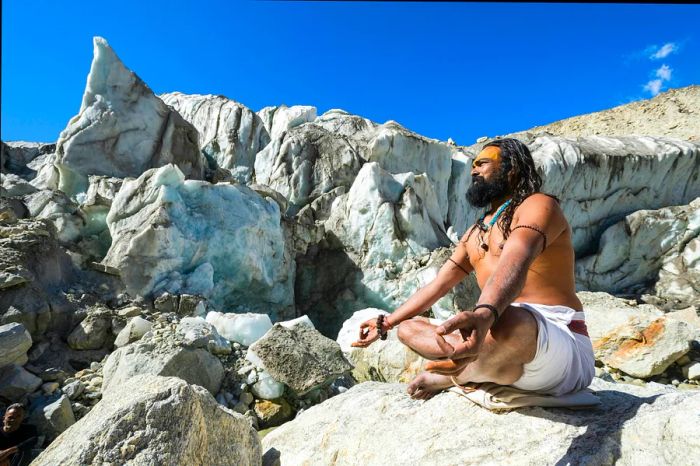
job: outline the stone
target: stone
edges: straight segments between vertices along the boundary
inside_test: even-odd
[[[115,347],[121,347],[138,340],[146,333],[152,329],[153,325],[151,322],[139,316],[136,316],[131,319],[119,333],[114,342]]]
[[[280,398],[275,400],[256,400],[254,410],[259,422],[259,428],[263,429],[278,426],[292,419],[295,413],[290,404],[283,398]]]
[[[61,435],[33,462],[37,465],[72,464],[102,464],[107,463],[137,465],[166,464],[220,464],[261,465],[261,449],[257,434],[246,418],[219,405],[206,390],[173,377],[138,376],[123,386],[124,390],[110,393],[77,423],[72,426]]]
[[[292,312],[294,269],[293,259],[285,254],[284,238],[280,222],[281,216],[277,204],[264,199],[246,187],[227,184],[215,184],[185,179],[183,174],[174,164],[147,171],[137,179],[125,181],[112,204],[106,219],[113,242],[102,263],[118,269],[129,294],[141,296],[158,296],[163,293],[178,294],[184,293],[202,296],[213,306],[230,311],[244,310],[251,311],[261,310],[283,317]]]
[[[231,354],[231,347],[229,341],[220,335],[212,324],[200,317],[184,317],[177,326],[177,332],[183,335],[185,345],[195,348],[204,348],[208,349],[214,354]]]
[[[684,377],[689,380],[700,380],[700,362],[691,362],[683,367],[682,369]]]
[[[256,154],[269,143],[270,137],[261,118],[253,111],[241,104],[222,96],[208,95],[188,95],[177,92],[159,95],[164,103],[173,107],[183,118],[194,126],[199,133],[199,146],[204,155],[219,167],[230,170],[236,180],[241,183],[249,183],[253,175],[253,167]]]
[[[141,309],[137,306],[128,306],[130,307],[123,308],[118,310],[117,313],[119,316],[127,318],[139,316],[141,315]]]
[[[214,395],[219,392],[224,375],[224,369],[220,360],[202,348],[193,349],[176,346],[165,346],[159,347],[154,351],[153,344],[141,341],[119,348],[109,355],[103,367],[103,375],[102,392],[106,393],[113,389],[119,391],[124,383],[135,376],[143,374],[178,377],[190,383],[203,386]]]
[[[56,391],[59,387],[59,383],[57,382],[47,382],[43,384],[42,384],[41,388],[42,392],[46,395],[49,395]]]
[[[75,380],[66,384],[62,389],[63,392],[70,400],[74,400],[80,397],[80,395],[85,391],[85,385],[79,380]]]
[[[40,433],[46,436],[50,442],[76,422],[75,416],[69,399],[65,394],[52,401],[41,404],[32,410],[29,417],[29,422],[37,427]]]
[[[149,87],[134,73],[126,68],[105,40],[100,37],[94,37],[94,55],[79,113],[71,119],[59,138],[56,149],[57,159],[55,163],[60,173],[60,189],[70,195],[88,191],[88,175],[98,175],[121,178],[138,176],[150,168],[162,166],[171,163],[177,164],[184,175],[190,178],[201,179],[206,162],[199,150],[197,130],[174,110],[153,94]]]
[[[111,327],[111,320],[107,312],[98,312],[91,313],[72,331],[67,340],[71,348],[78,350],[90,350],[99,349],[107,345]]]
[[[27,395],[38,389],[42,385],[42,380],[29,372],[22,367],[16,364],[11,364],[4,367],[0,368],[0,397],[10,400],[12,402],[17,402],[21,400]]]
[[[55,150],[57,146],[53,143],[48,143],[21,141],[10,141],[2,143],[3,158],[3,179],[7,172],[19,175],[24,179],[31,180],[36,174],[35,166],[32,166],[32,162],[37,159],[52,154]]]
[[[264,336],[249,348],[248,353],[253,353],[262,363],[265,370],[276,380],[288,386],[298,394],[302,395],[314,388],[331,381],[335,378],[351,370],[352,366],[345,358],[340,347],[336,342],[325,337],[314,329],[301,325],[288,328],[276,323]]]
[[[0,325],[0,367],[12,364],[24,365],[28,361],[27,352],[32,345],[32,339],[29,333],[23,325],[19,323],[11,323],[4,325]]]
[[[693,391],[678,392],[654,386],[639,387],[625,384],[611,384],[595,378],[593,388],[602,402],[599,408],[587,410],[568,410],[533,407],[502,413],[491,412],[452,392],[442,393],[427,401],[409,399],[405,385],[370,382],[357,385],[349,390],[297,415],[295,419],[267,434],[263,440],[264,464],[330,464],[341,465],[398,463],[415,465],[454,464],[607,464],[630,465],[647,463],[650,458],[661,458],[669,464],[682,464],[700,454],[700,444],[697,440],[700,428],[694,420],[700,407],[700,394]]]

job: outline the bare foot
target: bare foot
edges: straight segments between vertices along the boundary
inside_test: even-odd
[[[448,376],[427,372],[423,372],[416,377],[409,385],[407,391],[410,396],[415,399],[420,399],[427,400],[444,389],[453,385],[451,378]]]

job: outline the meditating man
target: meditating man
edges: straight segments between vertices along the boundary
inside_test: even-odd
[[[2,427],[0,430],[0,466],[22,466],[27,465],[31,462],[30,451],[35,444],[37,439],[37,433],[34,427],[23,423],[25,412],[24,407],[20,404],[12,404],[7,408],[3,417]]]
[[[541,182],[528,147],[516,139],[500,139],[487,143],[472,163],[472,184],[466,194],[471,205],[486,208],[484,216],[468,229],[433,281],[419,290],[391,314],[366,321],[360,326],[360,338],[352,346],[366,347],[398,325],[398,337],[404,344],[431,361],[426,366],[427,371],[417,376],[409,385],[408,392],[413,398],[426,399],[454,384],[490,382],[545,394],[561,395],[583,389],[589,385],[594,375],[594,359],[591,343],[587,334],[581,303],[575,294],[573,249],[570,229],[556,198],[540,193]],[[460,313],[439,325],[432,325],[427,318],[415,317],[427,310],[472,271],[475,272],[481,293],[474,308]]]

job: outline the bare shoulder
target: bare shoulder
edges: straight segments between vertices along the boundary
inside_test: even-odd
[[[551,233],[558,234],[568,227],[568,223],[561,208],[557,199],[552,196],[542,193],[535,193],[526,198],[518,207],[514,214],[513,225],[524,224],[536,225],[547,230]]]

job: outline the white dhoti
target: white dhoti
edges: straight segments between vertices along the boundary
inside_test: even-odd
[[[584,313],[565,306],[555,306],[525,303],[514,303],[511,305],[531,311],[537,322],[538,330],[536,355],[532,361],[524,365],[523,375],[512,386],[519,389],[558,396],[582,390],[590,385],[594,376],[594,355],[590,338],[586,335],[574,332],[572,328],[585,334]]]

